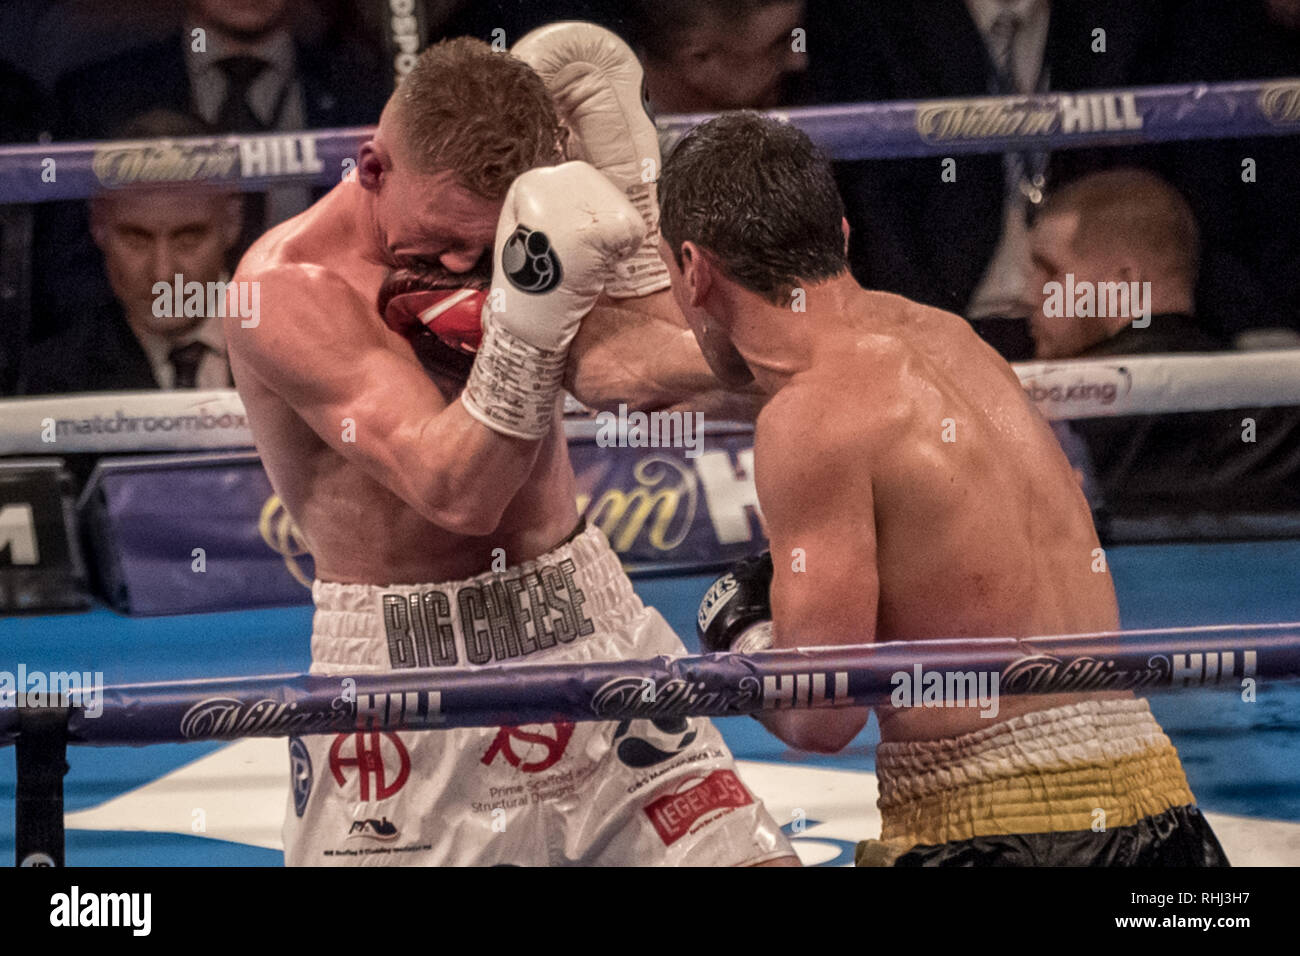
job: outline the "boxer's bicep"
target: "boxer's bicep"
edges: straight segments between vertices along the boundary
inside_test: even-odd
[[[701,406],[696,400],[706,396],[711,403],[717,399],[709,394],[719,390],[719,384],[669,294],[665,292],[633,300],[601,299],[584,319],[569,352],[565,383],[569,391],[582,403],[597,409],[616,409],[619,404],[641,410],[669,408],[698,411],[718,417],[714,408]]]
[[[771,593],[776,644],[783,647],[867,643],[874,641],[879,588],[877,572],[874,510],[869,469],[846,452],[847,443],[837,443],[824,415],[808,417],[805,403],[786,401],[779,394],[762,414],[755,449],[757,491],[768,532],[774,571]]]
[[[228,341],[239,362],[282,399],[330,447],[363,469],[427,519],[457,531],[463,519],[477,526],[481,516],[463,516],[463,502],[484,500],[463,493],[471,483],[479,483],[492,455],[510,455],[515,444],[495,436],[465,413],[458,402],[449,405],[415,360],[407,361],[384,340],[392,333],[370,316],[360,298],[339,279],[316,279],[309,283],[263,282],[263,316],[256,329],[228,329]]]
[[[851,435],[837,435],[827,403],[781,393],[768,404],[760,418],[755,447],[756,485],[768,532],[773,564],[772,599],[774,647],[861,644],[874,642],[878,593],[875,529],[869,470],[845,451],[856,447]],[[869,718],[868,709],[855,707],[801,712],[776,712],[760,718],[769,730],[795,748],[818,752],[837,753],[859,734]]]

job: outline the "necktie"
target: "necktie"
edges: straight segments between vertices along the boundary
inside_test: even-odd
[[[196,387],[199,366],[207,350],[207,346],[199,341],[193,341],[186,345],[176,347],[169,354],[169,361],[175,371],[174,388],[179,389],[192,389]]]
[[[269,128],[252,110],[248,101],[248,95],[253,84],[269,65],[266,61],[256,57],[240,55],[222,58],[216,64],[226,78],[226,93],[216,118],[216,128],[223,132],[262,132]],[[263,230],[266,216],[266,194],[258,192],[243,195],[244,215],[240,252],[247,248]]]
[[[1005,10],[997,15],[990,29],[988,38],[991,57],[996,74],[994,86],[1005,95],[1025,92],[1019,81],[1014,62],[1015,40],[1023,24],[1022,18],[1015,12]],[[1035,158],[1027,153],[1018,151],[1005,154],[1005,168],[1007,188],[1011,195],[1022,194],[1036,204],[1041,197],[1037,172],[1033,183],[1029,178],[1030,161]],[[1036,170],[1041,168],[1035,163]]]
[[[1015,39],[1021,25],[1021,19],[1018,14],[1005,10],[997,15],[990,29],[989,37],[990,51],[994,66],[998,73],[1002,88],[1008,93],[1020,91],[1015,72],[1013,59]]]
[[[216,119],[216,126],[224,132],[259,132],[267,128],[252,110],[248,102],[248,94],[253,84],[269,65],[265,60],[249,56],[230,56],[219,60],[216,64],[226,78],[226,92]]]

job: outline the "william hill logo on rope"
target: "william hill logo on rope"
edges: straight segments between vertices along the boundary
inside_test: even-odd
[[[166,139],[145,141],[117,141],[95,146],[91,169],[102,185],[112,187],[149,183],[262,178],[318,173],[324,169],[323,161],[316,154],[316,136],[301,133],[290,135],[268,135],[213,138]]]

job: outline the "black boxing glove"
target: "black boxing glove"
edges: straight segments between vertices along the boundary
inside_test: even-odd
[[[726,652],[747,653],[768,648],[772,645],[770,588],[773,576],[773,566],[770,551],[765,551],[760,555],[744,559],[712,584],[702,599],[697,618],[697,633],[704,652]]]

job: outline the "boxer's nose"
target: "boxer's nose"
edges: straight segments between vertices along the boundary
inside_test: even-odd
[[[476,248],[457,248],[446,251],[439,256],[439,262],[449,271],[455,273],[467,273],[481,260],[484,250],[481,246]]]

